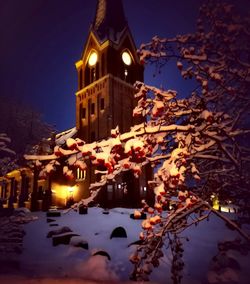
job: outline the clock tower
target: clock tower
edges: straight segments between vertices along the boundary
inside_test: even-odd
[[[121,0],[98,0],[94,21],[91,26],[89,34],[79,61],[76,64],[78,79],[78,89],[76,93],[76,127],[78,131],[78,136],[89,143],[93,141],[102,139],[110,136],[110,130],[114,128],[118,125],[121,133],[128,131],[134,123],[132,113],[135,104],[133,83],[138,80],[143,82],[143,67],[140,63],[136,50],[136,47],[126,20]]]
[[[76,94],[76,125],[78,137],[89,143],[110,137],[111,130],[119,126],[120,134],[129,131],[131,126],[141,122],[133,118],[133,110],[136,104],[134,96],[135,92],[133,85],[136,81],[143,81],[143,73],[144,69],[140,62],[139,58],[136,51],[136,47],[125,17],[122,2],[122,0],[99,0],[97,3],[96,13],[85,45],[79,61],[75,62],[78,78],[78,88]],[[151,176],[151,169],[144,168],[144,174],[139,178],[135,178],[132,172],[128,171],[122,174],[109,184],[103,187],[98,196],[98,202],[105,207],[121,206],[130,207],[140,206],[140,200],[144,198],[148,195],[147,191],[146,170]],[[89,164],[88,169],[83,175],[78,173],[77,179],[80,197],[87,197],[89,194],[89,187],[91,183],[95,182],[97,178],[94,172],[93,166]]]

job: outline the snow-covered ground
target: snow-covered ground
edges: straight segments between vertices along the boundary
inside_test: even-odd
[[[0,273],[0,283],[40,283],[45,284],[54,283],[90,283],[97,282],[106,283],[129,282],[129,275],[133,267],[128,259],[136,247],[128,245],[137,240],[141,229],[141,221],[130,219],[129,215],[134,210],[119,208],[111,209],[108,214],[103,214],[103,208],[89,208],[87,215],[81,215],[73,210],[59,217],[51,217],[56,221],[47,223],[46,212],[36,212],[31,214],[38,217],[38,219],[22,225],[26,233],[23,239],[23,253],[15,255],[15,260],[18,264]],[[227,256],[238,262],[240,268],[235,269],[230,266],[223,269],[213,269],[216,264],[212,259],[218,253],[217,242],[225,240],[232,240],[240,236],[235,232],[230,230],[216,216],[211,216],[209,221],[202,222],[197,227],[193,227],[184,232],[183,236],[188,237],[189,241],[185,242],[184,258],[185,262],[183,284],[210,283],[238,283],[247,284],[250,277],[249,263],[250,257],[235,251],[229,251]],[[55,230],[63,226],[67,226],[76,234],[80,235],[72,240],[84,240],[88,243],[89,249],[61,244],[53,247],[52,238],[47,238],[48,231]],[[161,260],[161,265],[153,271],[149,278],[155,283],[171,283],[170,279],[171,257],[167,250],[165,256]],[[127,233],[127,238],[110,238],[113,229],[119,226],[124,227]],[[92,256],[98,249],[107,252],[111,259],[101,255]],[[220,262],[229,260],[220,256]],[[50,226],[54,223],[59,226]]]

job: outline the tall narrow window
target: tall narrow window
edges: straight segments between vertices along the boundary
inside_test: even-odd
[[[107,197],[108,201],[112,201],[113,199],[113,185],[112,184],[108,184],[107,187]]]
[[[95,80],[98,80],[99,78],[99,63],[97,63],[95,67]]]
[[[83,108],[81,103],[79,106],[79,110],[80,114],[79,112],[80,119],[85,119],[86,117],[86,108]]]
[[[82,116],[81,116],[84,120],[86,117],[86,108],[82,108]]]
[[[85,86],[86,86],[90,84],[91,83],[90,80],[90,69],[87,65],[85,71],[85,84],[84,82]]]
[[[83,82],[82,69],[81,69],[79,73],[79,89],[81,90],[83,87]]]
[[[95,133],[93,130],[91,133],[91,142],[94,142],[96,140]]]
[[[91,69],[91,83],[95,81],[96,79],[96,72],[95,67]]]
[[[80,170],[82,169],[77,168],[77,180],[85,180],[86,175],[86,171],[84,170]]]
[[[101,98],[100,105],[100,110],[104,110],[105,106],[104,102],[104,98]]]
[[[79,116],[81,120],[82,117],[82,108],[80,103],[79,108]]]
[[[94,115],[95,113],[95,104],[93,102],[91,105],[91,115]]]

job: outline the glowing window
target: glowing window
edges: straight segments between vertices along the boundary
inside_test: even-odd
[[[89,66],[94,66],[96,64],[98,57],[96,52],[92,52],[89,57],[88,62]]]
[[[130,54],[128,52],[124,51],[122,54],[122,59],[124,63],[124,64],[129,65],[131,65],[132,61]]]
[[[84,170],[80,170],[82,169],[77,168],[77,180],[85,180],[86,176],[86,171]]]

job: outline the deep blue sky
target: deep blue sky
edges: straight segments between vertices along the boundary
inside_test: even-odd
[[[0,0],[0,94],[10,97],[15,96],[21,102],[30,104],[42,114],[45,121],[56,126],[59,131],[74,126],[75,122],[75,94],[77,83],[77,78],[74,63],[79,59],[88,34],[90,25],[94,18],[96,5],[96,0]],[[125,13],[137,46],[144,42],[148,42],[156,34],[163,37],[194,31],[196,18],[198,14],[198,7],[203,0],[123,0]],[[175,72],[166,72],[157,82],[165,87],[180,89],[180,85]],[[155,83],[151,72],[146,72],[145,81],[150,84]],[[249,0],[241,0],[242,3]]]

